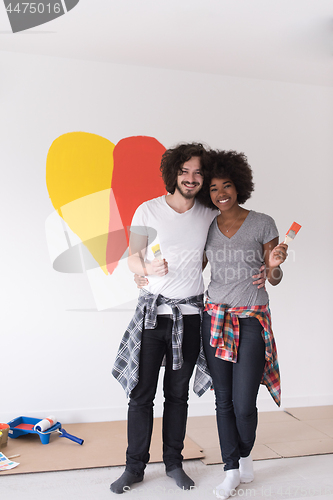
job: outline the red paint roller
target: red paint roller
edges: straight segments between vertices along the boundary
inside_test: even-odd
[[[68,433],[62,427],[60,422],[58,422],[54,416],[50,416],[41,420],[34,418],[21,416],[8,422],[9,427],[9,436],[14,439],[25,434],[33,433],[39,435],[42,444],[48,444],[50,439],[50,434],[57,432],[63,437],[65,437],[81,445],[83,444],[84,440]]]
[[[71,440],[81,445],[83,444],[84,440],[68,433],[66,431],[56,419],[54,416],[49,416],[35,424],[34,429],[37,433],[42,434],[50,434],[57,431],[61,436]],[[58,427],[53,429],[54,426]],[[49,432],[48,429],[52,429]]]

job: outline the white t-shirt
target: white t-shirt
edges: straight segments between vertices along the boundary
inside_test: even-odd
[[[131,232],[149,237],[145,260],[149,262],[154,259],[152,247],[159,243],[162,256],[168,263],[168,273],[162,277],[148,275],[149,284],[145,289],[154,294],[161,294],[168,298],[178,299],[203,294],[204,286],[202,274],[202,261],[208,230],[212,221],[216,217],[217,211],[205,207],[196,201],[191,209],[183,213],[178,213],[167,204],[165,195],[143,203],[137,208],[132,221]],[[180,305],[183,314],[192,314],[198,312],[195,307],[187,305]],[[171,314],[171,306],[164,304],[158,307],[158,314]]]

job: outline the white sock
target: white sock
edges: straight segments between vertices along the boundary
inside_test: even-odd
[[[231,496],[235,495],[234,491],[236,487],[240,485],[240,473],[238,469],[232,469],[227,471],[226,472],[226,476],[223,482],[215,488],[215,494],[217,498],[225,500]]]
[[[251,456],[246,457],[241,457],[239,461],[240,481],[242,483],[248,483],[253,481],[254,477],[253,464]]]

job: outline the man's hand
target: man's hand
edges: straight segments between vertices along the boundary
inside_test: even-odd
[[[161,260],[155,259],[149,263],[145,263],[145,269],[148,275],[153,275],[162,277],[168,273],[168,264],[165,259]],[[149,284],[147,277],[136,273],[134,275],[134,280],[137,285],[137,288],[141,289]]]
[[[257,289],[264,288],[265,288],[266,274],[266,266],[264,265],[262,265],[259,271],[259,274],[253,276],[254,281],[253,282],[254,285],[258,285]]]
[[[156,275],[161,277],[167,274],[168,272],[168,264],[164,258],[163,260],[153,259],[150,264],[146,266],[148,273],[148,275],[153,274],[151,275]]]

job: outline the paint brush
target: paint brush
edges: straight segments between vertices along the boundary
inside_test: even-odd
[[[293,222],[293,223],[286,234],[286,236],[284,242],[285,244],[289,244],[295,237],[298,232],[302,226],[295,222]]]
[[[157,245],[152,246],[152,250],[154,254],[154,256],[157,260],[161,261],[163,260],[162,255],[159,244],[155,244]]]

